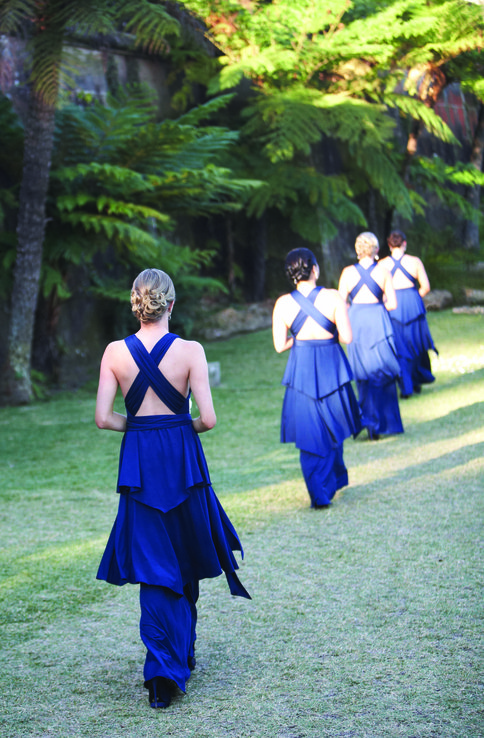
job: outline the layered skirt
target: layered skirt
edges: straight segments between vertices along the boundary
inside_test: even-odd
[[[436,378],[432,375],[429,354],[429,349],[437,352],[428,326],[425,307],[423,301],[416,288],[412,288],[396,290],[397,300],[397,309],[390,314],[393,328],[397,353],[401,371],[399,382],[402,395],[409,396],[423,384],[428,384],[434,382]]]
[[[343,441],[351,435],[356,436],[361,430],[361,414],[351,385],[352,373],[344,352],[336,339],[314,341],[294,341],[282,382],[286,387],[281,420],[281,443],[294,443],[301,453],[301,466],[311,500],[312,506],[329,504],[336,491],[348,483],[347,471],[343,461]]]
[[[195,636],[196,604],[199,580],[218,576],[224,571],[232,595],[250,597],[235,573],[238,567],[233,551],[243,552],[237,533],[212,489],[209,473],[201,443],[192,426],[192,418],[188,415],[129,417],[121,448],[117,489],[120,495],[117,515],[96,577],[116,585],[141,583],[141,637],[145,643],[151,643],[145,665],[145,680],[159,675],[171,677],[183,690],[188,677],[187,660],[192,654]],[[156,639],[152,634],[158,632],[161,622],[163,626]],[[184,645],[181,654],[176,643]]]
[[[353,341],[348,347],[348,357],[357,385],[359,402],[363,415],[363,422],[371,434],[391,434],[404,432],[398,404],[396,384],[401,372],[394,340],[392,325],[388,312],[382,303],[353,303],[349,309],[349,316],[353,334]]]

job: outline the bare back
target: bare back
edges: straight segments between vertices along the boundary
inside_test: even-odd
[[[176,338],[161,360],[158,366],[167,381],[182,395],[187,397],[190,387],[203,420],[202,425],[214,427],[215,420],[208,376],[208,368],[203,348],[199,343]],[[139,371],[138,367],[124,340],[108,344],[101,363],[100,383],[98,391],[97,410],[101,424],[107,416],[112,417],[112,407],[118,386],[125,398]],[[137,414],[139,416],[175,414],[163,401],[162,402],[150,386],[147,390]],[[149,335],[145,331],[143,335],[136,334],[149,353],[163,335],[155,332]]]
[[[408,273],[418,281],[421,290],[428,286],[427,293],[430,287],[426,273],[421,260],[417,257],[404,253],[402,257],[396,260]],[[393,282],[395,289],[406,289],[414,287],[414,283],[407,277],[403,271],[397,268],[394,272],[393,277]],[[390,257],[386,257],[381,263],[390,273],[395,265],[394,260]]]
[[[348,296],[360,280],[360,274],[354,265],[345,268],[341,274],[339,292],[342,297],[346,300]],[[377,303],[378,299],[371,291],[367,285],[363,285],[353,299],[353,302],[366,304],[371,303]],[[380,264],[377,264],[371,272],[371,277],[385,293],[385,290],[388,274]]]
[[[327,318],[336,325],[339,337],[344,343],[349,343],[352,338],[351,330],[348,319],[346,306],[335,289],[321,289],[315,300],[314,306]],[[300,310],[300,306],[289,293],[280,297],[275,304],[273,316],[273,337],[276,350],[281,351],[290,347],[291,342],[287,340],[287,334]],[[322,327],[312,318],[308,316],[297,335],[297,340],[323,340],[332,338],[332,333]],[[315,285],[309,285],[307,289],[301,290],[302,295],[306,296],[311,292]]]

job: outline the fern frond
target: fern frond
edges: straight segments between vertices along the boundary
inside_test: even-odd
[[[178,37],[180,33],[180,24],[174,17],[170,15],[162,5],[155,5],[147,0],[118,0],[118,15],[124,19],[126,32],[134,34],[136,45],[151,54],[166,53],[169,48],[168,37]]]
[[[267,155],[272,162],[292,158],[297,150],[309,155],[311,145],[319,141],[325,135],[353,144],[372,141],[375,145],[391,140],[395,123],[387,116],[383,105],[377,105],[346,95],[327,95],[316,90],[298,87],[286,92],[269,95],[259,95],[254,104],[248,107],[245,113],[249,120],[242,130],[245,136],[256,135],[260,137]]]
[[[37,0],[3,0],[0,6],[0,33],[7,35],[13,35],[21,30],[26,19],[32,19],[36,17],[37,5]]]
[[[452,185],[469,187],[478,186],[484,186],[484,174],[471,165],[459,163],[456,167],[448,165],[439,157],[435,156],[430,159],[426,157],[418,156],[411,164],[411,181],[419,188],[433,193],[444,203],[453,209],[459,212],[467,219],[471,220],[476,217],[476,211],[463,195],[456,190],[451,188]]]
[[[234,98],[234,94],[225,94],[217,97],[205,103],[194,108],[178,118],[176,121],[179,125],[187,125],[194,126],[199,124],[203,120],[205,120],[211,117],[220,110],[225,108]]]
[[[412,206],[408,191],[394,164],[385,151],[371,146],[363,146],[353,151],[357,163],[361,170],[367,176],[369,184],[383,196],[390,206],[394,207],[403,217],[410,219],[413,215]]]
[[[60,215],[62,222],[74,226],[81,226],[85,231],[94,233],[98,235],[104,235],[108,241],[116,241],[121,245],[131,250],[135,250],[141,248],[150,252],[155,248],[156,242],[156,238],[151,235],[141,228],[113,217],[82,212],[74,212]]]
[[[434,110],[430,108],[420,101],[413,97],[391,93],[384,96],[383,101],[391,108],[395,108],[405,115],[421,121],[429,132],[444,142],[460,146],[460,142],[440,116],[436,114]]]
[[[84,163],[73,166],[60,169],[52,173],[52,177],[60,181],[73,182],[77,179],[92,176],[96,178],[103,184],[114,183],[124,190],[132,193],[139,192],[143,192],[152,190],[155,184],[138,172],[112,164],[92,162],[88,164]]]

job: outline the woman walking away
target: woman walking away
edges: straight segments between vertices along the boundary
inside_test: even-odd
[[[135,279],[131,294],[132,311],[141,324],[137,333],[107,346],[102,360],[96,408],[96,422],[99,428],[125,432],[121,446],[117,490],[120,494],[118,513],[96,577],[116,585],[140,584],[140,635],[147,649],[144,671],[144,685],[149,691],[149,702],[152,708],[167,708],[176,685],[183,691],[195,663],[194,651],[199,580],[225,573],[232,594],[250,598],[234,572],[238,567],[232,551],[243,551],[238,536],[213,491],[205,458],[198,434],[210,430],[216,422],[209,384],[207,364],[202,346],[194,341],[186,341],[169,332],[168,324],[175,302],[175,290],[170,276],[157,269],[146,269]],[[112,410],[118,386],[124,395],[127,417]],[[195,397],[200,416],[192,420],[189,411],[189,392]]]
[[[299,450],[301,466],[313,509],[329,506],[335,492],[348,484],[348,474],[343,459],[343,441],[351,435],[356,436],[361,430],[360,412],[351,385],[352,374],[348,362],[339,342],[351,343],[352,336],[346,305],[335,290],[316,287],[320,267],[310,249],[301,248],[290,251],[286,258],[285,267],[286,274],[295,288],[292,293],[281,296],[275,304],[273,315],[273,339],[275,350],[279,353],[291,349],[282,383],[286,388],[282,411],[281,443],[294,443]]]
[[[392,325],[387,311],[396,309],[396,299],[391,277],[388,271],[376,261],[379,248],[378,240],[373,233],[365,232],[357,237],[355,247],[358,263],[345,268],[341,274],[339,292],[342,298],[350,302],[349,317],[353,332],[353,341],[348,348],[348,356],[357,384],[360,405],[363,415],[363,422],[367,427],[370,440],[377,440],[381,434],[394,434],[404,432],[400,415],[396,385],[400,372],[393,335]]]
[[[385,258],[380,263],[391,272],[397,297],[397,307],[391,314],[396,347],[401,369],[400,389],[402,398],[406,398],[414,393],[421,393],[421,384],[428,384],[435,381],[431,368],[429,350],[437,352],[428,326],[423,298],[430,290],[430,284],[422,261],[417,257],[406,254],[407,243],[405,234],[401,231],[395,230],[390,235],[387,240],[392,255]]]

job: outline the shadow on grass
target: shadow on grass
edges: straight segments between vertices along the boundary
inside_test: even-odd
[[[446,391],[453,388],[460,388],[464,384],[476,383],[481,381],[484,382],[484,368],[464,373],[456,373],[449,374],[445,372],[437,376],[436,382],[428,386],[423,388],[423,393],[438,393]]]
[[[357,496],[359,500],[365,496],[372,496],[375,492],[375,485],[384,485],[387,489],[397,485],[413,483],[428,475],[437,476],[445,472],[449,472],[473,461],[484,457],[484,442],[469,444],[454,450],[413,465],[406,466],[404,472],[400,471],[392,475],[380,475],[374,481],[361,485],[354,485],[349,488],[344,500],[346,504],[350,504]]]
[[[484,426],[484,401],[474,402],[474,403],[457,408],[435,419],[428,421],[424,421],[418,424],[419,430],[424,426],[430,426],[432,440],[443,437],[448,437],[449,434],[455,433],[457,423],[460,427],[465,421],[465,428],[466,432],[483,428]],[[431,435],[426,431],[426,435]]]

